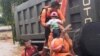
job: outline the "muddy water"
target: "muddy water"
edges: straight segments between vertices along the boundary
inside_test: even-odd
[[[13,44],[12,40],[0,40],[0,56],[20,56],[21,52],[21,49],[18,43],[14,44]]]

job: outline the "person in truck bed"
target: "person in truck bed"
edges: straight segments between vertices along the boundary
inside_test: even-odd
[[[49,33],[52,35],[49,35],[49,40],[47,40],[51,43],[49,43],[50,55],[51,56],[74,56],[75,54],[73,50],[73,45],[72,41],[69,36],[67,32],[69,31],[71,25],[70,24],[65,28],[61,27],[63,26],[59,27],[62,28],[61,32],[59,32],[60,34],[61,35],[55,38],[53,38],[53,34],[54,32]],[[57,34],[57,33],[56,32],[56,34]]]
[[[25,47],[21,54],[21,56],[31,56],[35,55],[35,54],[39,56],[40,55],[35,53],[38,53],[37,50],[38,52],[37,47],[38,46],[32,45],[30,40],[24,40],[24,43]]]
[[[64,23],[65,22],[65,18],[59,8],[60,6],[59,2],[55,1],[51,3],[51,6],[45,6],[42,10],[40,14],[40,23],[45,29],[45,35],[44,33],[45,37],[45,41],[46,40],[44,44],[42,55],[43,56],[47,56],[45,55],[46,53],[45,47],[46,48],[48,48],[48,39],[50,32],[50,28],[45,26],[47,25],[46,24],[51,18],[50,14],[54,11],[57,12],[58,15],[60,20]]]
[[[55,1],[51,3],[51,6],[47,7],[49,6],[44,7],[40,15],[40,21],[41,25],[45,28],[45,37],[46,41],[44,45],[45,46],[47,46],[48,41],[48,37],[50,33],[50,28],[48,26],[47,28],[45,24],[51,19],[50,13],[51,15],[51,12],[56,11],[58,15],[60,20],[64,23],[65,21],[65,19],[62,13],[59,8],[60,6],[60,4],[56,1]]]

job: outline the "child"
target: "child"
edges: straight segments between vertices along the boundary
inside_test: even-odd
[[[46,26],[50,26],[51,31],[53,34],[54,39],[55,38],[60,36],[61,31],[59,25],[62,25],[63,24],[61,20],[57,18],[59,17],[58,16],[57,12],[52,12],[51,14],[51,18],[46,24]]]

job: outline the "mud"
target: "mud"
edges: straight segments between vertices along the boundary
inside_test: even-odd
[[[18,43],[17,41],[14,45],[12,39],[8,39],[10,40],[0,40],[0,56],[21,56],[21,51],[22,49]]]

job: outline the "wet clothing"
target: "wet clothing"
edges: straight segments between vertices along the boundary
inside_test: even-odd
[[[32,46],[29,47],[24,49],[22,54],[20,55],[23,56],[31,56],[36,52],[36,48]]]

